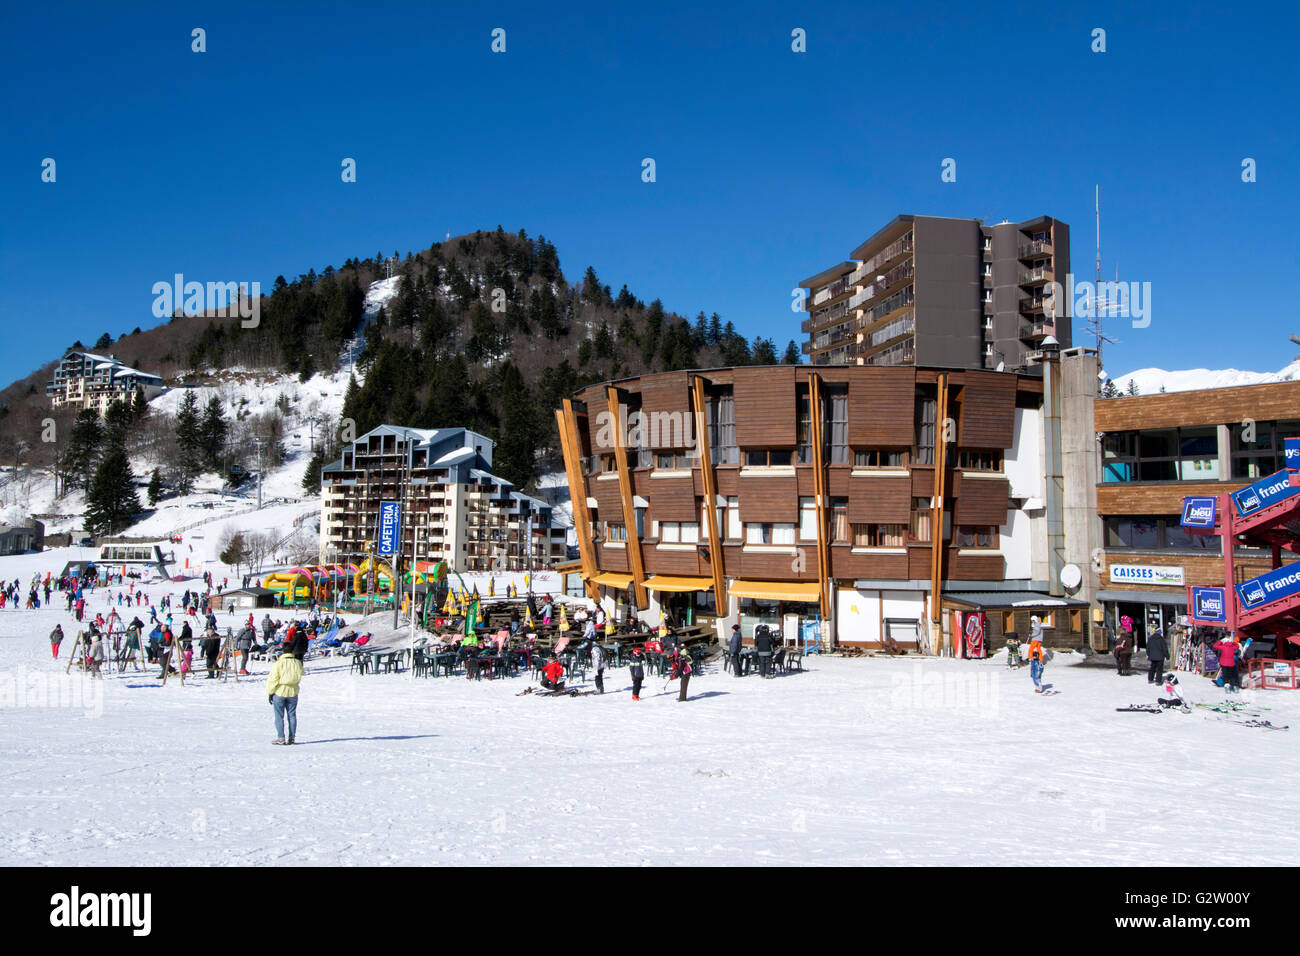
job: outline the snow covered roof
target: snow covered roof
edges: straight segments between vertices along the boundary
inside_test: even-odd
[[[442,456],[433,463],[435,465],[447,465],[457,463],[472,457],[477,453],[473,448],[467,446],[463,446]]]
[[[1015,591],[1004,591],[944,592],[943,596],[944,600],[980,608],[1041,607],[1082,607],[1087,606],[1086,602],[1049,595],[1039,592],[1013,590]]]

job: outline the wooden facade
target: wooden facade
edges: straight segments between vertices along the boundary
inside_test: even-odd
[[[914,368],[777,366],[664,373],[591,386],[574,395],[575,423],[586,442],[579,462],[567,461],[575,442],[565,443],[566,469],[583,475],[572,495],[596,502],[589,528],[599,571],[633,572],[633,541],[603,542],[598,535],[604,522],[625,523],[628,502],[644,508],[639,544],[643,575],[688,575],[710,580],[803,581],[820,583],[824,615],[833,599],[832,581],[999,581],[1006,571],[1003,556],[995,549],[974,552],[910,537],[916,499],[921,499],[936,533],[949,509],[955,525],[1002,526],[1010,508],[1008,480],[999,473],[967,477],[956,465],[963,450],[1004,452],[1012,447],[1016,407],[1039,407],[1043,384],[1033,376],[983,371]],[[645,428],[639,455],[628,448],[616,473],[592,458],[615,453],[608,413],[612,388],[625,409],[664,418],[664,428]],[[816,537],[799,535],[792,544],[747,544],[743,526],[755,523],[801,526],[800,498],[813,499],[817,520]],[[934,426],[938,467],[915,464],[919,441],[918,400],[934,400],[958,425],[945,445],[942,419]],[[847,526],[881,526],[890,543],[857,547],[843,535]],[[735,441],[730,456],[716,454],[723,437],[716,404],[730,398]],[[904,451],[907,464],[882,467],[855,464],[855,452]],[[790,464],[749,466],[746,451],[789,452]],[[830,394],[847,397],[847,422],[829,421]],[[700,428],[715,429],[713,448],[694,448]],[[800,404],[806,411],[804,461],[800,463]],[[704,504],[712,494],[721,520],[706,520]],[[836,438],[842,443],[836,460],[827,450]],[[661,469],[660,453],[674,453],[672,462]],[[691,525],[690,536],[683,540],[677,523]],[[671,538],[657,531],[666,521],[674,530]],[[736,516],[743,529],[734,537]],[[738,511],[727,512],[733,498]]]

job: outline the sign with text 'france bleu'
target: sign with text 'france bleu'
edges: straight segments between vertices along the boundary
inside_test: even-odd
[[[1191,617],[1196,623],[1211,624],[1220,624],[1226,622],[1225,588],[1212,587],[1192,587],[1192,612]]]
[[[378,553],[382,555],[393,555],[399,552],[399,542],[401,507],[400,502],[381,502],[379,517]]]
[[[1292,563],[1273,570],[1235,586],[1244,610],[1252,610],[1290,596],[1300,594],[1300,563]]]
[[[1291,486],[1289,472],[1284,469],[1232,493],[1231,495],[1239,515],[1246,517],[1264,508],[1296,495],[1300,495],[1300,486]]]
[[[1183,506],[1181,526],[1186,527],[1214,529],[1217,506],[1217,498],[1213,496],[1185,496],[1183,500]]]

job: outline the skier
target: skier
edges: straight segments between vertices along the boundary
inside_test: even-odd
[[[563,678],[564,674],[564,668],[556,655],[552,654],[551,660],[542,668],[543,676],[541,682],[543,687],[549,690],[564,690]]]
[[[1164,663],[1167,656],[1167,644],[1162,630],[1157,626],[1147,637],[1146,653],[1149,661],[1148,682],[1152,684],[1160,683],[1164,672]]]
[[[1190,710],[1188,703],[1182,692],[1176,675],[1171,672],[1163,676],[1165,693],[1172,696],[1168,698],[1159,698],[1157,702],[1162,708],[1171,708],[1178,707],[1186,711]]]
[[[243,628],[235,641],[235,648],[240,656],[239,673],[242,677],[248,674],[247,666],[252,646],[255,640],[255,631],[251,621],[252,616],[250,614],[250,623]]]
[[[642,648],[638,646],[633,648],[629,664],[630,675],[632,680],[632,698],[635,702],[640,700],[640,691],[644,678],[644,657]]]
[[[220,650],[220,637],[214,628],[209,627],[205,632],[201,644],[201,651],[204,656],[208,673],[206,679],[216,679],[217,661]]]
[[[1031,616],[1031,630],[1029,650],[1030,669],[1031,677],[1035,686],[1035,693],[1042,694],[1044,689],[1041,680],[1045,663],[1045,653],[1042,645],[1043,633],[1043,626],[1038,616]]]
[[[101,634],[92,630],[92,634],[90,648],[86,658],[92,678],[102,678],[100,669],[105,657]]]
[[[1220,675],[1223,680],[1224,690],[1231,692],[1240,690],[1237,661],[1238,645],[1234,634],[1230,634],[1226,638],[1216,642],[1211,646],[1219,655]]]
[[[770,672],[772,656],[772,640],[769,627],[763,624],[755,626],[754,635],[754,647],[757,652],[761,677],[766,679],[771,676]]]
[[[274,708],[275,727],[277,736],[271,743],[279,745],[293,745],[296,733],[296,713],[300,683],[303,673],[302,661],[291,652],[284,652],[275,662],[268,676],[266,686],[269,702]],[[285,723],[286,716],[288,725],[286,738]]]
[[[595,673],[595,685],[598,693],[603,694],[604,690],[603,685],[603,674],[605,667],[605,656],[604,649],[597,643],[593,639],[590,646],[593,669]],[[593,623],[588,621],[589,626]]]
[[[57,660],[60,646],[64,636],[60,625],[56,624],[56,626],[50,635],[50,640],[53,658]]]
[[[740,623],[732,624],[731,633],[728,650],[734,677],[742,677],[742,663],[741,659],[742,647],[742,632]]]
[[[1117,675],[1127,677],[1130,673],[1130,664],[1133,651],[1133,635],[1131,631],[1120,630],[1115,652]]]
[[[685,653],[681,645],[675,645],[672,653],[670,679],[680,679],[680,687],[678,701],[683,702],[687,701],[688,687],[692,669],[690,656]]]

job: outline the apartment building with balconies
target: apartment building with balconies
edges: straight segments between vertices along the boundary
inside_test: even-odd
[[[457,571],[515,571],[548,566],[565,558],[566,529],[554,522],[550,504],[513,490],[513,483],[491,474],[492,440],[463,428],[419,429],[382,425],[362,435],[343,449],[340,459],[322,469],[322,518],[320,526],[320,561],[324,564],[360,563],[367,556],[367,543],[376,540],[380,501],[402,501],[400,540],[403,558],[425,561],[444,559]]]
[[[102,418],[113,400],[131,404],[138,388],[148,401],[164,390],[163,380],[159,376],[129,367],[114,356],[104,356],[93,353],[74,351],[64,356],[55,369],[54,378],[46,385],[46,393],[54,409],[69,407],[78,410],[95,410]]]
[[[1013,370],[1028,368],[1027,356],[1039,350],[1049,335],[1065,348],[1072,346],[1069,318],[1057,317],[1050,295],[1051,283],[1064,280],[1069,270],[1068,225],[1049,217],[987,226],[982,220],[900,215],[852,251],[850,259],[804,280],[806,317],[801,328],[809,336],[802,349],[813,364],[914,365]]]

